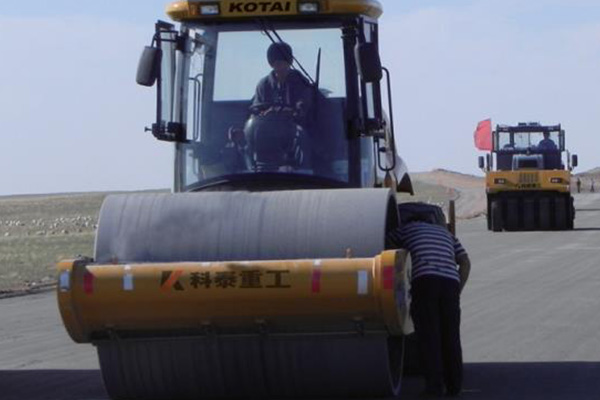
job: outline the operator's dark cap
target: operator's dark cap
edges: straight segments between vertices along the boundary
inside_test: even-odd
[[[293,52],[291,46],[284,42],[277,42],[279,43],[274,43],[269,46],[267,53],[267,58],[270,65],[273,66],[276,61],[284,61],[291,65],[293,62]]]

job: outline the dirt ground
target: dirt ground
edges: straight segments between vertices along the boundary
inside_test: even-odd
[[[600,192],[600,167],[588,171],[576,174],[573,180],[573,191],[576,191],[576,186],[577,178],[579,178],[581,182],[581,193],[589,192],[593,191],[597,193]]]
[[[0,294],[8,290],[28,290],[54,282],[55,263],[59,260],[80,255],[92,255],[94,237],[99,209],[106,194],[66,194],[64,195],[17,196],[0,197]]]
[[[18,291],[27,291],[53,284],[55,280],[55,263],[60,260],[82,255],[93,256],[94,235],[101,203],[108,193],[83,193],[81,194],[67,194],[0,197],[0,297]],[[431,171],[411,174],[415,191],[415,196],[403,194],[399,195],[399,202],[420,201],[441,206],[446,210],[449,200],[456,200],[456,218],[465,219],[476,217],[486,212],[486,200],[484,178],[440,169]],[[589,191],[593,179],[596,186],[596,191],[600,192],[600,167],[577,175],[582,180],[582,191]],[[576,190],[574,177],[573,189]]]
[[[55,280],[55,265],[58,260],[72,258],[80,255],[93,256],[94,236],[101,204],[108,193],[83,193],[77,194],[14,196],[0,197],[0,296],[30,291],[53,284]],[[446,207],[450,199],[457,199],[457,216],[463,218],[471,215],[467,211],[474,206],[478,186],[477,178],[440,170],[430,172],[413,174],[413,180],[415,191],[415,196],[400,195],[400,201],[421,201]]]
[[[452,199],[456,200],[456,214],[457,218],[464,219],[476,217],[486,212],[486,206],[485,183],[484,178],[441,169],[437,169],[429,172],[412,173],[411,175],[415,188],[415,194],[418,202],[427,200],[420,200],[420,189],[425,185],[443,190],[446,195],[445,198],[441,198],[442,204],[438,201],[437,204],[446,207],[448,200]]]

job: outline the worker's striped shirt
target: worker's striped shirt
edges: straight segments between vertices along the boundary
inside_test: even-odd
[[[467,253],[461,244],[448,230],[441,226],[423,222],[414,222],[406,224],[402,227],[391,232],[388,237],[388,244],[394,248],[406,248],[410,253],[412,261],[412,274],[411,279],[413,280],[426,275],[433,275],[456,280],[460,282],[460,278],[457,268],[457,257]]]

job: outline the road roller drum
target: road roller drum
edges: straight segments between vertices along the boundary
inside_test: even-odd
[[[392,395],[398,392],[401,376],[403,335],[410,333],[408,275],[410,260],[405,250],[385,250],[385,233],[399,222],[391,191],[374,189],[261,193],[207,193],[184,195],[156,194],[108,197],[101,210],[96,247],[96,260],[80,259],[59,263],[59,307],[67,330],[75,342],[90,342],[96,345],[107,390],[113,398],[143,398],[254,397]],[[350,228],[348,212],[366,218],[360,230]],[[321,258],[307,258],[307,254],[318,254]],[[281,260],[282,253],[292,256]]]

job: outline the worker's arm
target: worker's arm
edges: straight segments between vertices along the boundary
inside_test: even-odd
[[[471,265],[470,259],[466,253],[457,256],[457,262],[459,266],[460,286],[460,291],[462,291],[468,279],[470,273]]]

